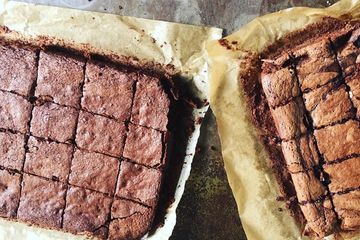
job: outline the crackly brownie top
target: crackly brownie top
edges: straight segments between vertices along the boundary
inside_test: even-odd
[[[306,223],[304,233],[316,237],[323,237],[338,231],[360,230],[360,119],[359,111],[360,95],[360,67],[359,63],[360,45],[360,29],[356,23],[341,23],[343,27],[335,25],[334,29],[319,33],[314,36],[309,35],[296,45],[289,43],[287,47],[272,47],[272,51],[264,53],[259,80],[260,87],[256,94],[263,97],[267,110],[263,114],[269,114],[263,119],[269,119],[276,126],[276,131],[265,131],[261,133],[268,150],[272,152],[278,151],[277,155],[271,155],[273,165],[280,169],[285,169],[290,176],[289,182],[295,190],[294,196],[289,196],[289,201],[295,201],[300,208]],[[280,185],[289,185],[283,177],[280,181]],[[259,104],[251,106],[257,108],[263,106]],[[290,37],[282,42],[292,41]],[[307,34],[305,29],[301,34]],[[315,28],[322,28],[319,24]],[[313,25],[310,30],[315,31]],[[275,139],[270,141],[265,139]]]
[[[42,50],[34,48],[4,45],[0,47],[0,216],[25,222],[43,227],[78,233],[90,234],[106,239],[138,239],[148,232],[152,223],[158,201],[167,155],[167,141],[170,133],[168,128],[171,97],[162,84],[166,77],[153,73],[122,66],[102,60],[89,60],[85,57],[66,51],[46,49]]]

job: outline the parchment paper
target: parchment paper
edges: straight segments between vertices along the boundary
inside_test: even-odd
[[[259,53],[268,45],[279,39],[288,33],[302,28],[306,25],[318,21],[325,16],[338,17],[346,13],[353,18],[358,18],[360,14],[360,1],[343,0],[325,9],[315,9],[300,7],[292,8],[257,18],[233,34],[225,38],[229,44],[228,48],[223,46],[217,41],[211,41],[207,45],[210,67],[210,104],[216,117],[222,146],[222,152],[228,179],[236,200],[242,224],[249,240],[282,239],[304,239],[294,220],[287,211],[279,211],[279,209],[286,209],[285,204],[275,199],[280,195],[278,185],[272,172],[266,164],[268,156],[256,135],[255,130],[248,117],[243,95],[238,83],[239,74],[243,70],[240,66],[245,60],[246,54]],[[352,239],[360,239],[359,236]]]
[[[219,39],[222,35],[222,29],[195,26],[113,15],[109,14],[89,12],[55,7],[41,6],[4,0],[0,0],[0,25],[8,27],[11,31],[6,33],[1,33],[1,36],[11,39],[20,37],[12,31],[21,32],[22,38],[35,39],[42,36],[53,38],[53,43],[60,39],[59,44],[71,44],[75,46],[87,46],[91,51],[100,53],[120,55],[134,59],[134,64],[139,63],[154,62],[164,65],[170,64],[174,66],[174,70],[190,82],[193,86],[197,97],[204,100],[208,98],[208,65],[204,57],[205,53],[205,41]],[[197,141],[200,131],[200,123],[195,123],[195,130],[189,140],[183,167],[175,195],[175,200],[168,209],[164,225],[158,228],[152,236],[145,236],[146,239],[169,239],[176,222],[176,208],[184,191],[185,183],[189,175]],[[61,239],[85,239],[85,237],[79,237],[69,234],[27,226],[22,223],[15,223],[0,218],[0,239],[34,240]],[[209,106],[205,106],[199,109],[193,109],[194,118],[203,117]]]

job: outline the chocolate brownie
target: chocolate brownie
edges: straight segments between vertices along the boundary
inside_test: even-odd
[[[162,132],[147,128],[130,124],[129,127],[129,132],[125,144],[123,156],[137,163],[145,165],[151,167],[156,167],[161,166],[162,162],[163,152],[166,149],[163,149],[163,143]]]
[[[345,230],[357,230],[360,226],[360,190],[355,190],[357,191],[352,191],[348,193],[342,194],[336,194],[333,196],[333,200],[335,208],[336,211],[341,221],[341,228]]]
[[[50,102],[46,102],[41,105],[36,105],[33,110],[32,117],[30,132],[35,136],[53,140],[65,143],[66,142],[70,142],[74,139],[74,135],[76,123],[78,115],[78,111],[72,108],[68,107],[61,106]]]
[[[103,238],[106,236],[107,232],[106,222],[110,213],[110,209],[112,201],[112,198],[97,192],[76,187],[70,187],[67,193],[65,213],[64,212],[63,228],[68,231],[75,233],[83,233],[85,232],[99,236]]]
[[[77,130],[76,141],[77,145],[81,148],[106,154],[111,155],[116,157],[120,157],[122,152],[126,131],[125,124],[102,116],[92,114],[87,112],[81,111],[79,117]]]
[[[6,167],[12,169],[21,170],[23,163],[25,155],[25,139],[24,135],[12,133],[8,131],[3,131],[5,132],[0,132],[0,166]]]
[[[144,235],[148,231],[150,227],[150,223],[153,217],[153,209],[143,206],[137,203],[132,202],[127,200],[116,199],[113,203],[111,210],[111,220],[109,228],[109,239],[113,240],[128,239],[138,239]]]
[[[128,73],[117,68],[109,66],[99,62],[89,62],[86,67],[86,76],[82,101],[82,107],[88,111],[104,115],[123,121],[128,120],[130,116],[133,94],[133,85],[138,76],[134,73]]]
[[[11,93],[0,91],[0,128],[13,130],[14,131],[18,131],[24,133],[28,131],[28,122],[30,121],[31,109],[31,104],[27,100],[20,96]]]
[[[349,93],[350,97],[350,98],[354,105],[355,109],[357,109],[357,118],[360,118],[360,76],[354,76],[352,77],[348,77],[346,80],[348,87],[349,85],[350,91]]]
[[[68,106],[76,107],[80,107],[81,90],[81,86],[84,80],[84,69],[85,63],[84,59],[67,54],[56,52],[48,52],[41,51],[39,59],[38,74],[35,96],[41,98],[50,99],[56,103]]]
[[[52,178],[57,179],[64,182],[68,177],[70,169],[70,164],[73,150],[73,146],[66,144],[48,141],[40,139],[35,138],[31,136],[28,141],[27,145],[28,150],[26,154],[26,158],[24,167],[24,171],[29,173],[48,178]]]
[[[117,197],[122,197],[126,199],[134,200],[153,207],[157,204],[157,197],[159,193],[162,176],[162,172],[158,170],[127,162],[123,161],[120,166],[120,173],[116,193]]]
[[[61,220],[65,203],[65,193],[66,189],[63,183],[53,181],[30,175],[24,174],[23,178],[20,202],[17,216],[19,220],[25,221],[31,223],[45,227],[50,228],[59,228],[61,224]]]
[[[20,192],[21,178],[20,174],[14,173],[12,173],[6,170],[0,170],[0,216],[5,217],[11,218],[15,218],[17,214],[18,203],[20,199]]]
[[[33,85],[36,79],[37,72],[37,68],[36,59],[37,61],[36,51],[17,47],[7,46],[0,46],[0,89],[8,91],[13,91],[24,96],[28,96]]]
[[[72,161],[71,172],[69,180],[69,183],[78,186],[110,194],[114,194],[116,185],[117,177],[119,169],[119,160],[115,158],[111,157],[98,153],[94,153],[78,150],[76,150]]]

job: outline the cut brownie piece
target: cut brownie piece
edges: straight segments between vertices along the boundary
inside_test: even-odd
[[[20,198],[20,190],[21,178],[20,174],[15,173],[11,173],[6,170],[0,170],[0,216],[4,217],[15,218],[16,216],[17,209]]]
[[[62,183],[48,180],[38,177],[24,174],[23,178],[21,196],[20,203],[18,211],[18,219],[24,221],[39,225],[44,227],[53,228],[60,228],[61,222],[61,218],[65,204],[65,197],[66,187]]]
[[[345,123],[327,127],[322,129],[316,130],[314,134],[317,140],[319,149],[324,158],[328,162],[335,161],[335,160],[347,157],[351,155],[360,153],[360,123],[354,120],[350,120]]]
[[[54,52],[47,52],[41,51],[39,59],[38,77],[35,95],[38,97],[43,98],[50,99],[56,103],[69,106],[78,107],[80,106],[81,89],[81,85],[84,80],[84,68],[85,62],[82,58],[71,56],[73,55]]]
[[[28,141],[28,151],[26,154],[26,158],[24,167],[24,171],[30,173],[44,177],[49,178],[54,178],[64,182],[67,178],[69,173],[71,160],[73,149],[71,145],[61,143],[51,142],[30,137]]]
[[[10,47],[0,46],[0,89],[8,91],[12,91],[25,96],[29,96],[32,86],[36,79],[37,70],[36,61],[36,52],[32,50],[28,50],[20,48],[14,47]]]
[[[0,132],[0,165],[11,169],[21,170],[25,156],[25,139],[24,135],[20,134],[16,134],[6,131],[4,132]]]
[[[117,196],[141,202],[149,206],[154,206],[156,205],[160,188],[162,176],[162,173],[158,170],[123,161],[120,167],[120,172],[116,194]]]
[[[120,200],[116,199],[113,203],[111,211],[111,222],[109,228],[109,239],[113,240],[128,239],[139,239],[149,230],[150,226],[153,216],[153,209],[145,207],[137,203],[125,200]]]
[[[28,122],[30,121],[31,109],[31,104],[25,99],[20,96],[10,93],[0,91],[0,128],[3,128],[21,132],[24,133],[28,131]]]
[[[156,167],[162,165],[163,145],[162,132],[147,128],[130,124],[129,127],[129,132],[125,144],[123,156],[137,163],[152,167]]]
[[[360,120],[360,76],[355,76],[357,77],[346,79],[348,85],[350,89],[350,93],[351,101],[353,102],[354,106],[357,110],[357,116]]]
[[[163,131],[167,131],[169,109],[170,107],[170,100],[163,87],[161,83],[160,79],[154,77],[150,77],[146,75],[140,75],[136,87],[136,91],[133,104],[131,121],[134,123]]]
[[[112,198],[106,196],[100,193],[76,187],[70,187],[67,194],[66,201],[66,206],[64,216],[63,224],[63,228],[68,231],[75,233],[82,233],[87,232],[104,238],[107,233],[107,229],[106,222],[110,213],[110,209],[112,201]]]
[[[299,97],[290,102],[284,106],[280,106],[276,108],[271,110],[272,115],[279,135],[281,139],[286,140],[290,140],[301,135],[302,134],[306,133],[307,129],[305,123],[306,122],[305,118],[304,105],[301,98]]]
[[[118,159],[101,154],[97,153],[85,152],[87,151],[76,150],[72,161],[71,172],[69,180],[69,183],[75,185],[110,194],[114,194],[116,186],[116,182],[119,169],[119,161]]]
[[[335,208],[336,211],[341,221],[341,228],[345,230],[357,230],[360,226],[360,190],[356,190],[358,191],[353,191],[348,193],[342,194],[335,194],[333,197],[333,201]]]
[[[359,29],[352,31],[349,41],[345,42],[345,45],[342,44],[342,40],[343,36],[339,36],[341,38],[334,40],[340,42],[340,45],[338,50],[337,48],[337,53],[339,62],[345,76],[349,75],[355,72],[357,67],[356,65],[359,61],[359,56],[360,52],[358,38],[359,40],[360,33],[360,29]]]
[[[123,71],[114,67],[111,67],[98,62],[89,62],[86,67],[86,77],[83,94],[82,103],[82,107],[91,112],[101,114],[123,121],[128,120],[130,116],[133,94],[134,81],[136,80],[136,74]]]
[[[95,115],[82,111],[80,113],[77,131],[76,140],[77,145],[81,148],[106,154],[111,155],[116,157],[120,157],[122,152],[125,137],[126,133],[126,128],[124,123],[113,120],[102,116]]]
[[[329,188],[331,192],[339,192],[350,189],[355,189],[360,187],[360,158],[358,157],[356,158],[351,158],[340,163],[333,164],[324,166],[324,170],[329,176],[330,181]]]
[[[65,143],[65,142],[69,142],[73,141],[78,111],[72,108],[68,107],[61,106],[50,102],[45,102],[44,104],[34,107],[32,116],[31,127],[30,132],[38,137],[54,140]]]
[[[286,141],[282,141],[281,145],[282,147],[283,154],[287,164],[289,172],[293,173],[306,171],[311,169],[319,164],[319,158],[315,144],[314,139],[312,135],[306,135],[297,139]]]

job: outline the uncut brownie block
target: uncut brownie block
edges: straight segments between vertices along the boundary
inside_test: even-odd
[[[31,104],[25,99],[20,96],[10,93],[0,91],[0,128],[3,128],[21,132],[21,133],[25,133],[28,129],[28,123],[30,120],[31,108]]]
[[[344,158],[354,154],[360,154],[360,123],[354,120],[350,120],[342,124],[338,124],[317,130],[315,130],[314,134],[317,140],[319,149],[321,154],[323,154],[325,161],[329,162]]]
[[[158,131],[151,129],[131,124],[129,126],[129,132],[125,144],[123,156],[137,163],[152,167],[156,167],[162,165],[163,148],[163,144],[162,133]]]
[[[45,102],[44,104],[40,105],[34,107],[32,116],[31,127],[30,132],[38,137],[54,140],[61,142],[71,142],[74,137],[76,122],[78,114],[78,111],[72,108],[68,107],[61,106],[50,102]]]
[[[13,91],[22,95],[29,96],[32,86],[36,79],[37,70],[36,61],[36,53],[35,51],[14,47],[10,47],[0,46],[0,89],[8,91]]]
[[[153,216],[153,209],[145,207],[137,203],[125,200],[116,199],[113,203],[111,211],[111,218],[112,220],[109,227],[109,239],[113,240],[128,239],[139,239],[149,230]]]
[[[168,117],[170,105],[170,100],[163,87],[161,83],[160,79],[141,74],[139,77],[139,79],[136,85],[136,91],[132,111],[131,121],[136,124],[156,129],[163,131],[167,131]]]
[[[120,157],[123,148],[126,132],[126,128],[124,123],[120,122],[101,116],[81,111],[79,117],[76,138],[76,142],[79,147],[85,149],[111,155],[116,157]]]
[[[0,166],[18,170],[21,170],[23,163],[23,162],[25,155],[25,139],[24,135],[20,134],[16,134],[6,131],[4,132],[0,132]]]
[[[162,173],[158,170],[127,162],[123,161],[120,167],[120,173],[116,193],[117,196],[133,200],[140,202],[149,206],[154,206],[156,205],[160,188],[162,176]]]
[[[24,221],[39,225],[44,227],[53,228],[60,228],[61,222],[61,218],[65,204],[65,197],[66,187],[62,183],[53,181],[30,175],[24,174],[23,178],[21,195],[19,207],[18,212],[18,219]]]
[[[63,224],[63,228],[68,231],[75,233],[82,233],[87,232],[99,236],[104,237],[107,233],[106,221],[107,221],[112,201],[112,198],[106,196],[101,193],[96,192],[76,187],[70,187],[67,194],[66,201],[66,206],[64,216]]]
[[[133,86],[136,79],[136,74],[127,72],[98,62],[89,62],[86,67],[86,76],[84,88],[83,90],[82,107],[88,111],[104,115],[123,121],[128,120],[130,116],[133,94]]]
[[[86,188],[110,194],[114,194],[116,185],[117,176],[119,169],[119,160],[115,158],[107,156],[102,154],[76,150],[72,161],[71,172],[69,180],[69,183],[75,185]]]
[[[70,170],[70,165],[73,149],[71,145],[61,143],[51,142],[43,140],[38,139],[31,136],[28,141],[28,150],[26,154],[26,158],[24,167],[24,171],[30,173],[40,176],[48,178],[54,178],[64,182],[67,178]]]
[[[11,173],[6,170],[0,170],[0,216],[4,217],[15,218],[20,197],[20,190],[21,178],[20,174],[15,173]]]
[[[360,192],[358,189],[357,191],[353,191],[348,193],[342,194],[335,194],[333,197],[333,201],[335,208],[336,211],[341,221],[341,228],[345,230],[357,230],[360,226]]]
[[[79,57],[75,57],[69,54],[58,53],[54,52],[47,52],[41,51],[39,57],[38,76],[35,96],[40,98],[51,99],[53,102],[68,106],[78,107],[80,106],[81,90],[81,85],[84,80],[84,69],[85,61]]]
[[[330,192],[340,192],[345,190],[359,188],[360,186],[360,158],[359,157],[355,158],[351,158],[342,162],[334,164],[328,165],[324,165],[324,171],[328,174],[330,182],[329,186]]]

